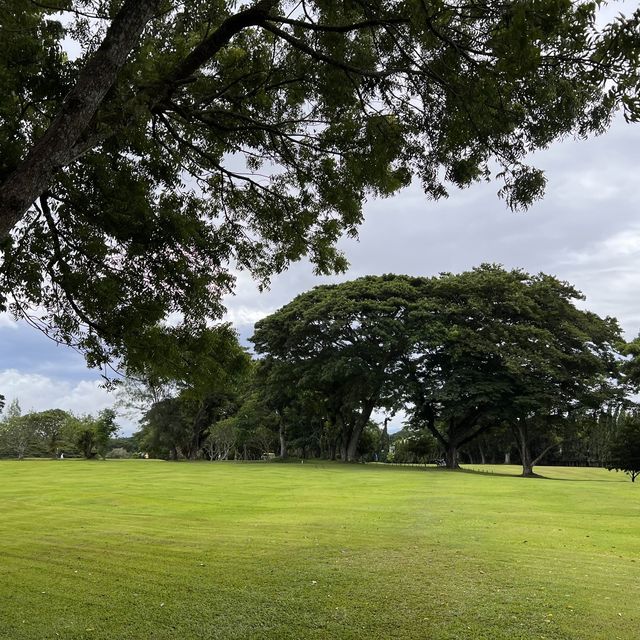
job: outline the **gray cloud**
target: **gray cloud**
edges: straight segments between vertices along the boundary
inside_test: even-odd
[[[568,140],[534,156],[532,162],[545,169],[549,181],[545,199],[523,213],[512,213],[496,195],[499,185],[494,182],[477,185],[467,190],[453,192],[447,200],[429,202],[416,184],[391,199],[372,201],[365,205],[365,220],[357,240],[344,240],[340,245],[352,264],[347,274],[327,278],[314,276],[310,265],[303,261],[275,278],[269,291],[260,294],[255,284],[244,275],[239,278],[236,295],[228,299],[229,316],[237,325],[243,338],[250,335],[254,320],[285,304],[297,294],[318,284],[355,278],[366,274],[399,273],[430,275],[445,271],[459,272],[485,262],[501,263],[510,268],[519,267],[531,272],[545,271],[569,281],[587,295],[587,307],[602,315],[616,315],[629,334],[635,335],[640,325],[640,303],[635,302],[633,292],[639,290],[640,232],[637,150],[640,146],[640,129],[617,120],[607,135],[585,141]]]

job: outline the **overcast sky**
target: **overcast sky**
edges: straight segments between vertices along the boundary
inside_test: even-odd
[[[533,163],[546,170],[548,185],[545,199],[525,213],[512,213],[496,195],[500,185],[492,182],[452,193],[448,200],[433,202],[426,199],[416,184],[388,200],[373,200],[365,204],[365,219],[358,241],[345,241],[340,244],[352,264],[347,274],[330,278],[315,277],[309,264],[301,262],[273,280],[270,290],[260,294],[254,282],[240,274],[235,295],[227,299],[228,315],[244,342],[251,335],[254,322],[317,284],[350,279],[368,274],[397,273],[432,275],[442,271],[458,272],[488,262],[553,274],[572,283],[588,297],[585,306],[598,314],[616,316],[630,339],[640,332],[640,178],[640,126],[617,121],[604,136],[586,141],[565,140],[536,155]],[[9,401],[18,398],[24,411],[58,407],[76,412],[94,413],[113,404],[115,398],[100,387],[100,372],[88,370],[81,355],[55,344],[29,327],[0,314],[0,391]],[[621,9],[621,3],[607,9],[607,18]],[[123,431],[130,432],[134,425],[122,418]]]

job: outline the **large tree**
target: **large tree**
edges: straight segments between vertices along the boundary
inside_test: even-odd
[[[359,439],[375,408],[395,406],[400,395],[398,389],[402,382],[398,375],[401,360],[410,348],[409,317],[420,293],[415,284],[422,281],[404,276],[379,276],[369,276],[338,285],[321,286],[298,296],[283,308],[257,323],[252,341],[258,353],[268,356],[271,362],[266,364],[286,372],[295,396],[310,393],[315,395],[326,419],[336,427],[342,461],[356,460]]]
[[[95,416],[90,415],[72,416],[66,422],[63,430],[66,437],[86,459],[94,459],[97,455],[105,459],[110,439],[117,434],[118,428],[115,422],[116,413],[111,409],[104,409]]]
[[[143,399],[149,402],[144,413],[143,426],[150,447],[155,451],[160,444],[167,447],[172,459],[179,453],[190,459],[199,455],[209,429],[216,421],[225,417],[235,408],[238,392],[250,370],[250,357],[239,344],[235,331],[227,323],[206,329],[193,336],[184,325],[171,328],[153,327],[153,349],[148,350],[148,344],[138,345],[130,350],[125,361],[126,373],[139,383],[133,390],[134,404]],[[157,393],[158,389],[164,390],[162,395]]]
[[[71,414],[60,409],[50,409],[39,412],[34,412],[27,414],[26,418],[32,423],[35,431],[36,437],[45,453],[52,457],[56,456],[59,449],[64,446],[65,428],[68,422],[73,419]]]
[[[512,207],[525,206],[542,195],[544,174],[525,165],[526,154],[570,133],[581,135],[602,131],[621,101],[632,119],[637,113],[637,17],[616,21],[598,33],[594,17],[598,3],[563,0],[428,0],[381,0],[348,2],[255,0],[244,4],[221,0],[5,0],[0,7],[0,78],[0,235],[3,251],[0,272],[0,304],[63,341],[80,346],[95,366],[145,343],[149,328],[176,312],[193,331],[221,313],[221,296],[232,287],[231,268],[242,267],[263,281],[306,254],[322,273],[346,266],[334,243],[343,232],[354,234],[362,216],[361,204],[368,195],[388,196],[418,177],[428,197],[443,197],[450,185],[465,186],[499,172],[504,196]],[[62,41],[80,50],[66,52]]]
[[[519,270],[507,271],[497,265],[483,265],[471,271],[459,274],[444,274],[432,280],[420,311],[423,315],[423,331],[418,331],[415,349],[406,362],[409,383],[407,396],[413,425],[427,427],[439,441],[446,453],[447,467],[458,467],[458,450],[498,423],[509,420],[516,431],[525,475],[531,475],[536,456],[531,455],[532,434],[549,429],[579,407],[597,407],[611,400],[618,392],[611,380],[616,375],[616,348],[622,342],[617,322],[577,308],[574,304],[584,297],[567,283],[545,274],[531,275]]]

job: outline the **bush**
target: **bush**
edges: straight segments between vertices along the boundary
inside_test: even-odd
[[[107,453],[106,458],[119,459],[126,459],[131,458],[131,454],[125,448],[121,447],[117,447],[112,449],[111,451]]]

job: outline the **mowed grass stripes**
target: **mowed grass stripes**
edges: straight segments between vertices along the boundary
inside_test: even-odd
[[[374,465],[242,463],[171,463],[148,460],[95,462],[59,461],[0,461],[0,639],[267,638],[401,638],[515,640],[528,638],[634,640],[640,636],[640,486],[632,485],[624,475],[596,469],[541,469],[549,479],[529,480],[515,477],[516,467],[478,467],[465,473]]]

